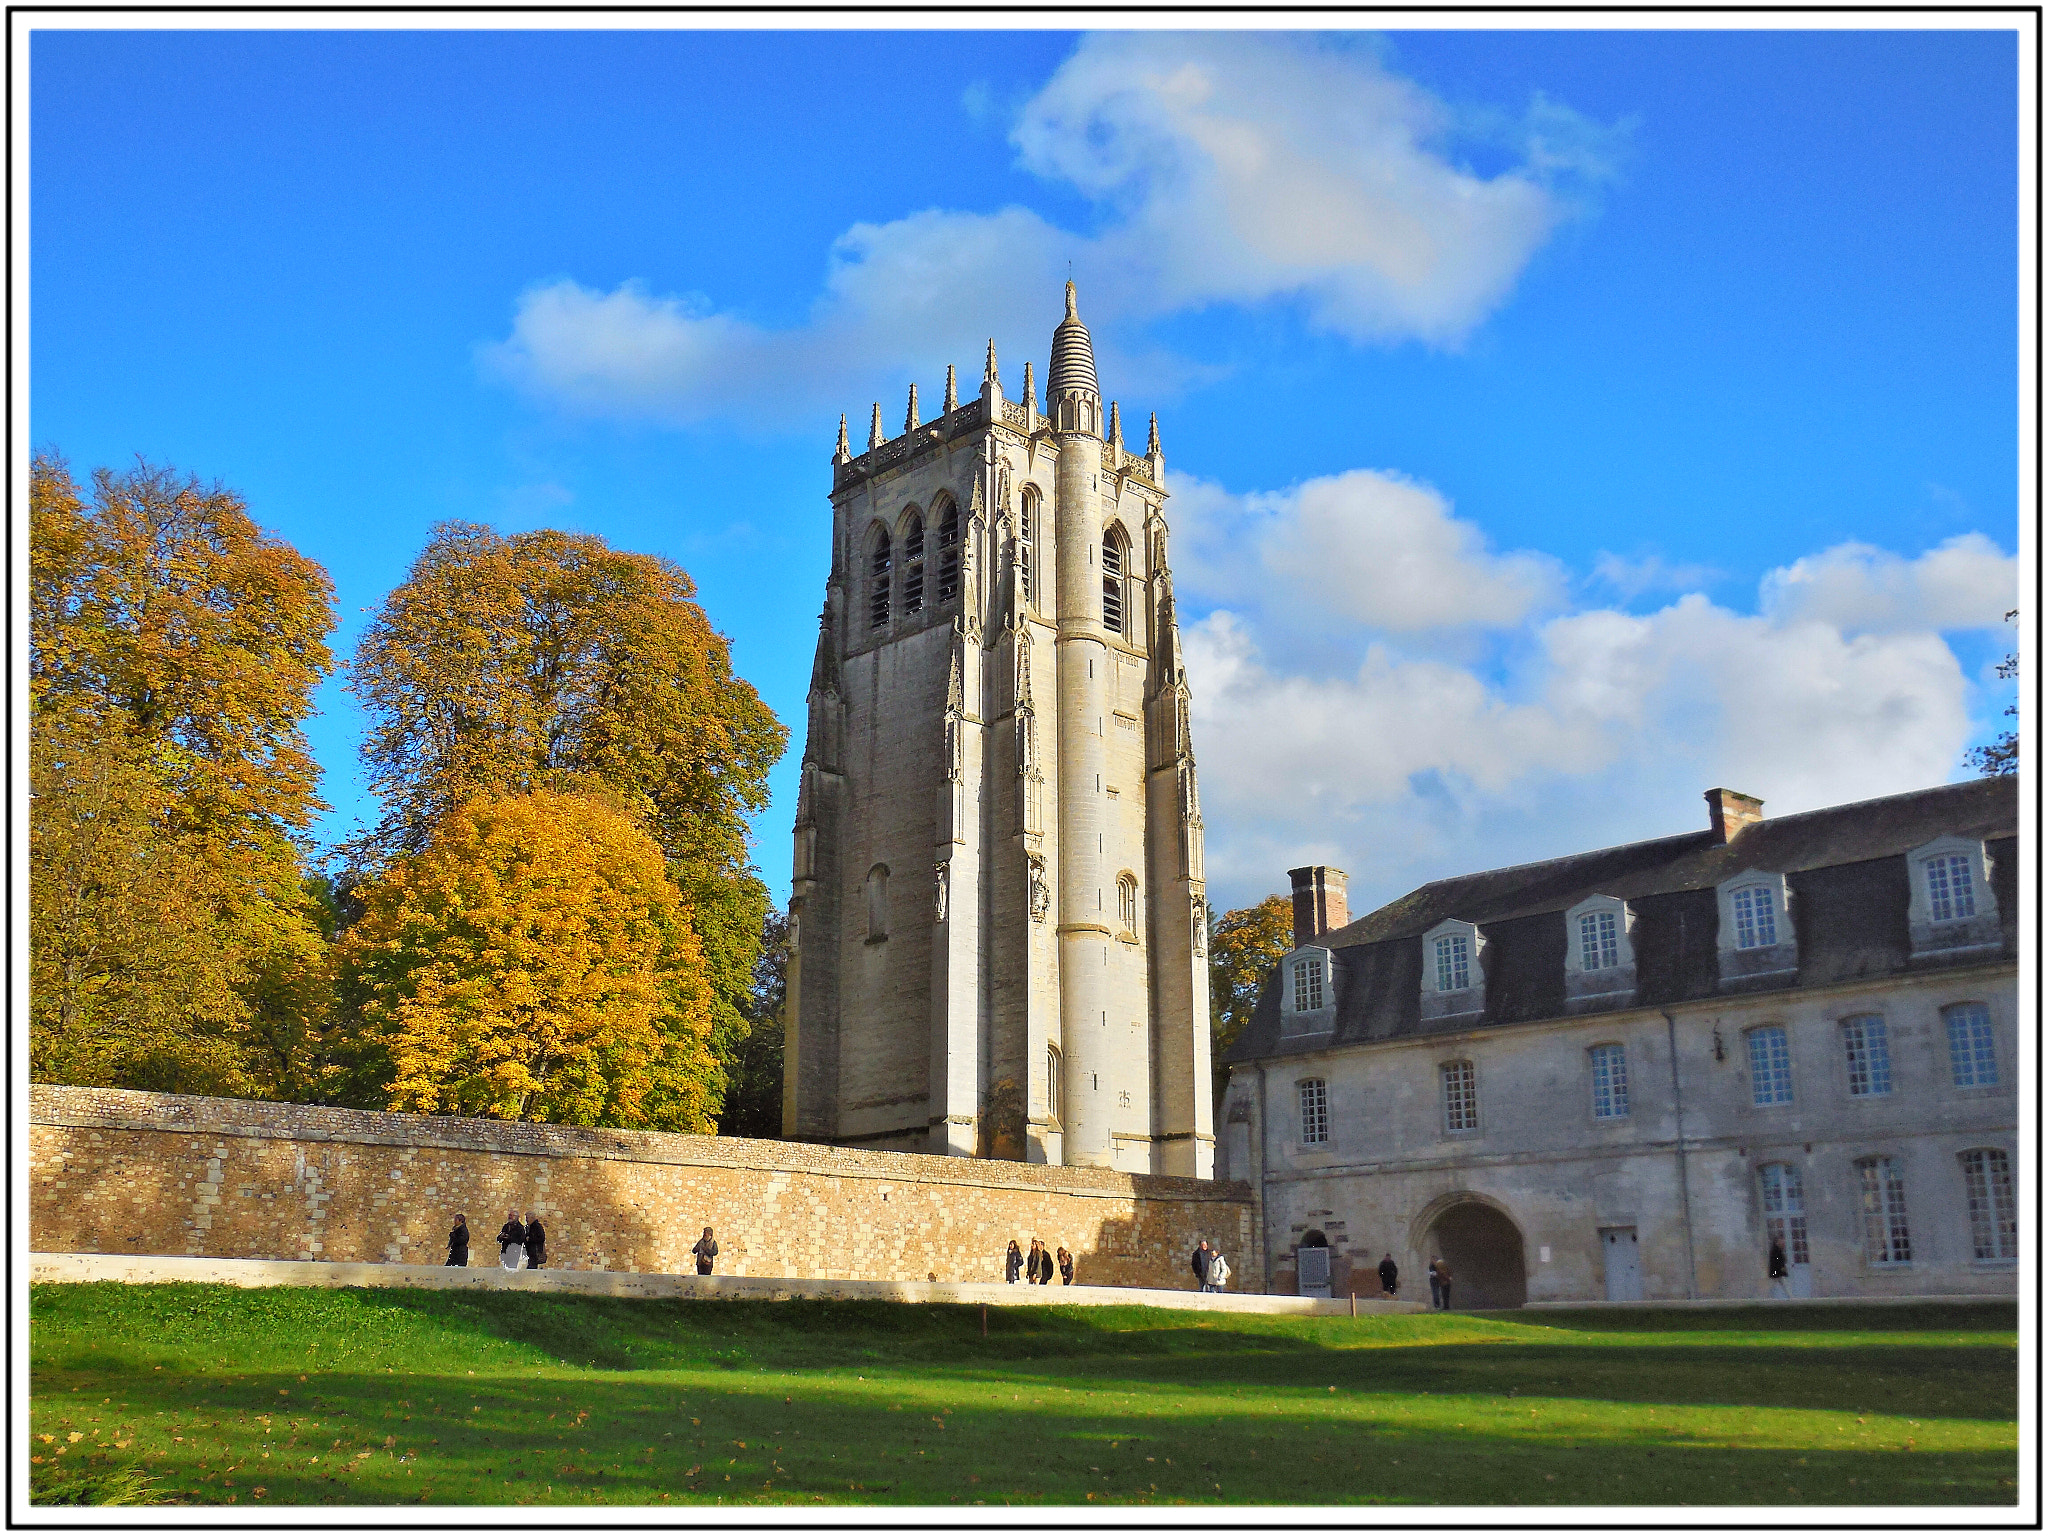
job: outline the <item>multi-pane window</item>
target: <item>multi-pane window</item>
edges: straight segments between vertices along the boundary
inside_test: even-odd
[[[1883,1017],[1876,1015],[1860,1015],[1842,1021],[1850,1093],[1855,1096],[1877,1096],[1891,1093],[1891,1082],[1887,1029]]]
[[[1301,1120],[1301,1139],[1304,1144],[1320,1144],[1328,1141],[1328,1119],[1327,1088],[1325,1080],[1319,1078],[1302,1081],[1299,1086],[1299,1096]]]
[[[1731,893],[1731,904],[1735,918],[1737,949],[1746,949],[1773,946],[1778,942],[1776,932],[1777,924],[1775,900],[1772,888],[1764,885],[1739,887]]]
[[[1294,1007],[1295,1012],[1306,1012],[1320,1009],[1324,1006],[1325,982],[1323,959],[1319,954],[1299,957],[1293,963]]]
[[[903,606],[906,613],[917,613],[922,611],[924,604],[924,567],[925,541],[924,526],[920,518],[913,515],[903,535],[902,558],[904,563]]]
[[[1592,1075],[1592,1102],[1594,1117],[1602,1119],[1623,1118],[1630,1114],[1625,1049],[1620,1044],[1604,1044],[1593,1047],[1590,1052]]]
[[[1873,1264],[1894,1264],[1911,1262],[1912,1254],[1903,1183],[1896,1160],[1888,1156],[1863,1159],[1856,1164],[1860,1180],[1866,1259]]]
[[[938,530],[939,560],[938,599],[942,602],[950,600],[958,594],[960,583],[961,558],[959,516],[957,507],[949,502],[942,516]]]
[[[1120,636],[1125,634],[1123,578],[1123,550],[1114,533],[1104,536],[1101,549],[1103,620],[1104,628]]]
[[[1989,1012],[1983,1003],[1971,1002],[1943,1008],[1954,1086],[1961,1088],[1994,1086],[1999,1082]]]
[[[1787,1035],[1783,1026],[1771,1025],[1750,1030],[1747,1035],[1753,1103],[1759,1107],[1791,1103],[1793,1099],[1792,1080]]]
[[[1973,1257],[1979,1261],[2012,1260],[2018,1258],[2016,1204],[2008,1153],[1994,1148],[1966,1151],[1961,1157],[1965,1179],[1973,1244]]]
[[[1468,1060],[1445,1063],[1440,1068],[1442,1086],[1444,1127],[1447,1132],[1477,1131],[1479,1124],[1477,1110],[1476,1077],[1473,1063]]]
[[[1774,1163],[1759,1168],[1767,1240],[1781,1249],[1790,1265],[1809,1264],[1807,1229],[1803,1205],[1803,1185],[1799,1169],[1792,1164]]]
[[[1583,914],[1579,920],[1582,969],[1589,972],[1615,968],[1619,964],[1618,927],[1615,914],[1609,910]]]
[[[1440,936],[1435,942],[1437,990],[1441,992],[1464,990],[1470,986],[1470,949],[1468,937],[1462,933]]]
[[[1138,921],[1138,889],[1136,881],[1132,876],[1126,874],[1119,877],[1118,883],[1119,905],[1119,916],[1123,929],[1127,932],[1135,933]]]
[[[1931,915],[1934,921],[1951,921],[1975,916],[1974,891],[1969,858],[1962,854],[1946,854],[1924,861]]]
[[[890,616],[892,568],[892,551],[890,538],[886,532],[880,532],[877,537],[870,557],[869,568],[870,594],[869,620],[871,629],[883,628],[888,624]]]

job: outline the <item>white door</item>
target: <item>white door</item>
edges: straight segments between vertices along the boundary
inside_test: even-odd
[[[1297,1250],[1298,1293],[1304,1296],[1331,1297],[1330,1269],[1330,1250],[1326,1247],[1302,1247]]]
[[[1605,1270],[1606,1299],[1610,1301],[1641,1301],[1643,1297],[1637,1233],[1634,1227],[1600,1228]]]

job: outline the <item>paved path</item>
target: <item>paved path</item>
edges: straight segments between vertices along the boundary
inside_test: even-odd
[[[496,1266],[453,1269],[439,1266],[121,1255],[33,1253],[29,1277],[34,1283],[108,1281],[133,1283],[208,1282],[241,1286],[408,1287],[443,1289],[493,1289],[646,1298],[781,1300],[804,1298],[999,1305],[1145,1306],[1241,1313],[1341,1315],[1351,1312],[1350,1299],[1327,1300],[1303,1297],[1085,1286],[1032,1287],[1024,1285],[654,1274],[546,1269],[536,1272],[508,1272]],[[1421,1303],[1358,1299],[1358,1315],[1420,1312]]]

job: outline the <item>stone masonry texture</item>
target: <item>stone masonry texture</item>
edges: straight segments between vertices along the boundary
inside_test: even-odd
[[[689,1251],[706,1224],[717,1229],[720,1274],[755,1277],[963,1282],[999,1279],[1006,1243],[1037,1238],[1075,1254],[1077,1284],[1190,1288],[1189,1253],[1203,1237],[1238,1260],[1252,1243],[1250,1187],[1238,1183],[741,1139],[398,1114],[37,1084],[30,1089],[30,1245],[33,1251],[439,1264],[457,1210],[469,1216],[472,1267],[496,1263],[495,1234],[509,1209],[538,1211],[546,1228],[550,1268],[672,1274],[693,1269]]]

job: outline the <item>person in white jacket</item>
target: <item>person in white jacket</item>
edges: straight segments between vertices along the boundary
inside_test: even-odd
[[[1231,1273],[1227,1260],[1219,1248],[1212,1253],[1206,1278],[1201,1289],[1206,1292],[1221,1292]]]

